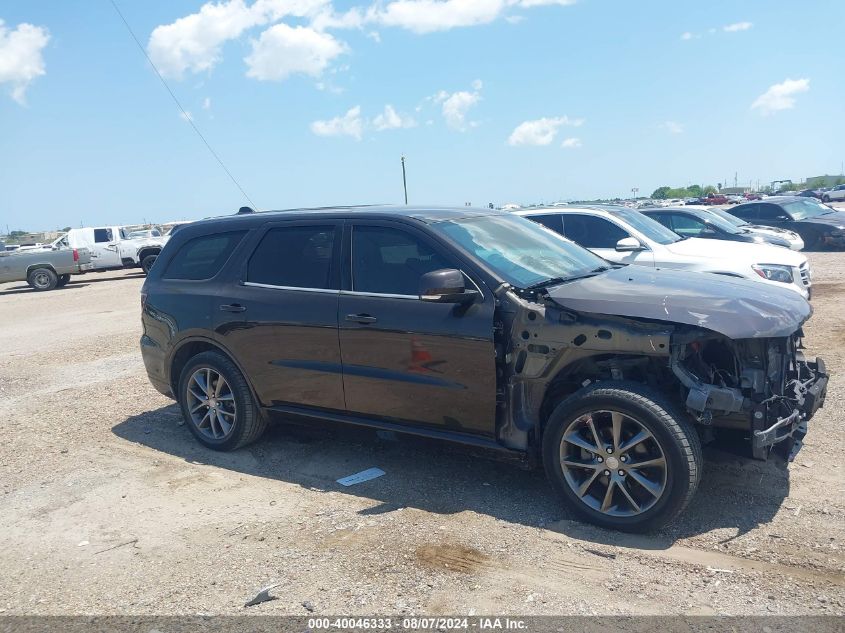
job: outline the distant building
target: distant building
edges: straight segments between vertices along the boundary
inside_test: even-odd
[[[845,176],[841,175],[822,175],[824,176],[809,177],[805,181],[815,187],[832,187],[845,181]]]
[[[745,186],[747,187],[724,187],[718,192],[725,195],[741,195],[752,191],[751,187]]]

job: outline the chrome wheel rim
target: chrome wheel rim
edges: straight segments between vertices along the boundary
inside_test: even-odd
[[[233,431],[237,417],[237,406],[231,388],[221,374],[212,368],[204,367],[196,370],[190,377],[187,387],[187,399],[189,415],[192,423],[199,432],[210,439],[218,441],[226,439]]]
[[[34,275],[33,280],[34,285],[39,288],[44,288],[49,286],[50,280],[49,275],[45,272],[39,272]]]
[[[578,499],[592,509],[608,516],[623,517],[635,516],[646,512],[658,502],[665,492],[667,480],[667,461],[662,448],[656,438],[641,422],[630,416],[617,411],[599,410],[584,414],[572,421],[564,432],[560,445],[560,461],[565,480]]]

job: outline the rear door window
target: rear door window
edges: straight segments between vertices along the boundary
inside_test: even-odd
[[[779,206],[771,203],[764,203],[759,205],[759,219],[766,221],[779,221],[788,220],[789,218],[785,210]]]
[[[171,260],[163,276],[164,279],[183,280],[204,280],[212,278],[219,272],[247,231],[238,231],[212,234],[191,239],[185,243]]]
[[[566,214],[564,218],[564,235],[573,241],[586,248],[615,248],[618,241],[631,236],[624,230],[613,223],[603,218],[595,216],[578,214]]]
[[[246,278],[247,282],[277,287],[311,289],[338,289],[333,272],[334,251],[336,238],[335,225],[323,225],[295,226],[271,228],[263,237],[249,260]]]
[[[750,222],[758,218],[758,212],[759,204],[748,204],[737,207],[729,211],[734,216],[746,221]]]

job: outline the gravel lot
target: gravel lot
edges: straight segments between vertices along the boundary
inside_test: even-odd
[[[415,439],[377,438],[372,431],[273,425],[261,443],[229,455],[201,449],[184,427],[177,408],[148,384],[138,349],[141,276],[135,273],[89,274],[54,292],[35,293],[22,284],[0,284],[0,553],[0,612],[7,614],[306,614],[304,601],[318,614],[678,614],[845,614],[845,465],[842,460],[845,389],[845,253],[811,253],[815,276],[814,316],[806,328],[808,349],[825,357],[833,376],[826,407],[814,419],[804,448],[789,471],[708,449],[703,484],[681,521],[659,534],[635,537],[608,532],[572,521],[552,496],[541,473],[526,471],[465,449]],[[386,471],[386,476],[344,490],[335,479],[375,465]],[[277,582],[276,600],[245,609],[243,605],[262,586]]]

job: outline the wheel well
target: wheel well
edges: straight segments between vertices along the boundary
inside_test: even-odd
[[[172,359],[170,369],[170,383],[173,394],[178,396],[178,383],[183,369],[190,359],[199,354],[208,351],[216,351],[231,359],[231,357],[220,347],[212,343],[205,341],[191,341],[179,348]]]
[[[51,270],[54,274],[58,274],[55,269],[51,264],[34,264],[27,267],[26,271],[27,279],[33,270],[41,268],[45,268]]]
[[[642,355],[618,355],[606,354],[580,359],[562,368],[549,383],[544,394],[539,413],[541,428],[545,427],[547,421],[557,403],[589,384],[598,381],[626,380],[661,389],[672,383],[672,379],[666,366],[665,358],[654,357]],[[666,393],[671,393],[671,387]]]
[[[139,262],[143,260],[146,256],[151,255],[159,255],[162,249],[159,247],[147,247],[140,250],[138,254],[138,258]]]

